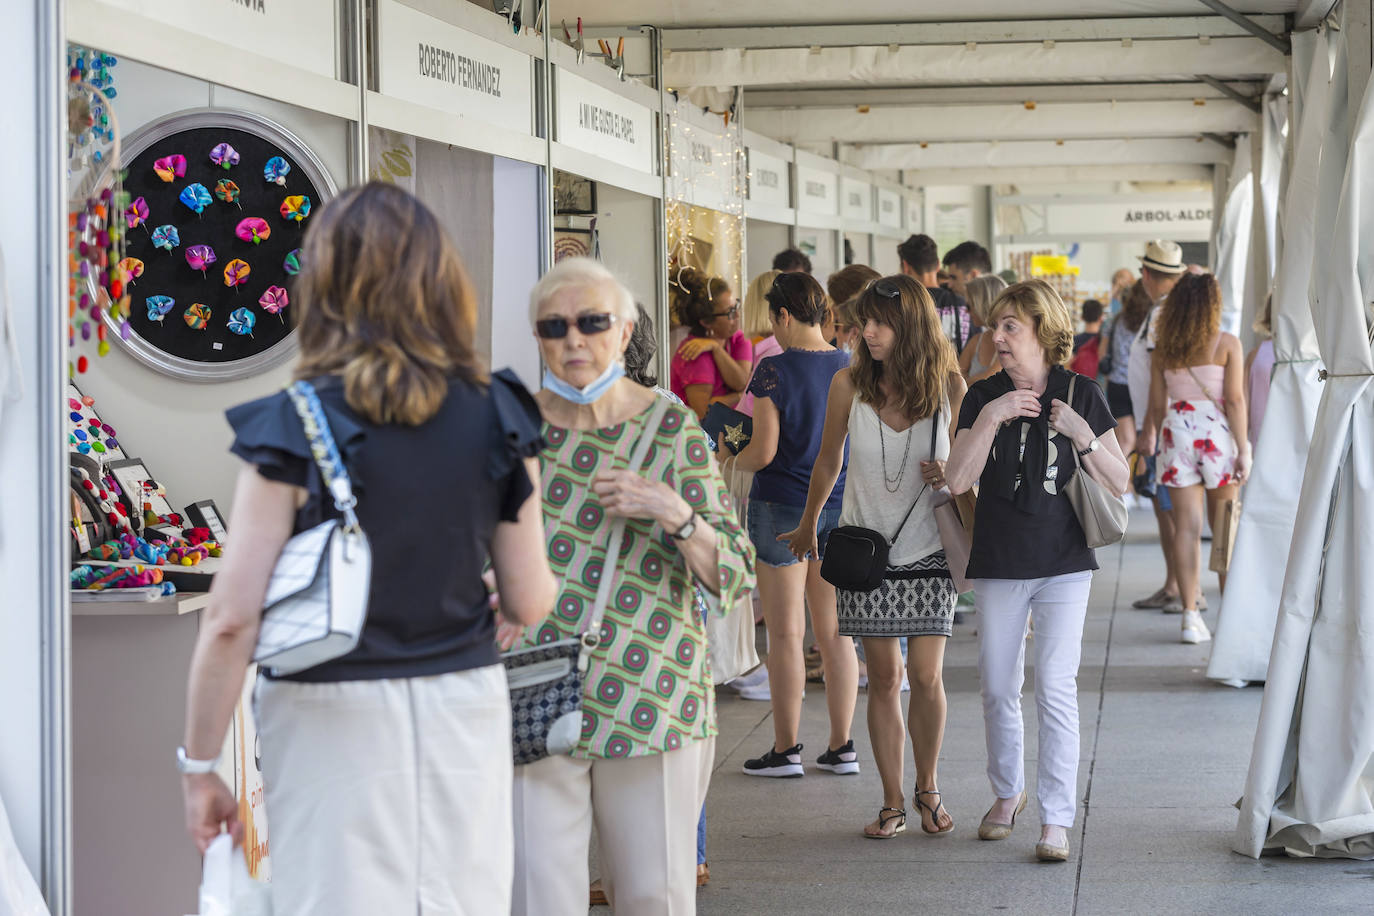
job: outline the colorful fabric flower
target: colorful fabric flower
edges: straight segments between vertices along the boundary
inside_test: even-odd
[[[299,274],[301,268],[299,259],[300,253],[300,248],[293,250],[286,255],[283,264],[283,268],[286,273],[293,276]]]
[[[224,282],[227,287],[234,287],[245,284],[252,269],[248,263],[240,259],[232,259],[225,267],[223,272]]]
[[[241,192],[235,182],[227,179],[221,179],[216,183],[215,196],[220,200],[227,203],[237,203],[237,199]]]
[[[145,298],[148,320],[161,323],[165,317],[175,306],[175,300],[171,297],[163,295],[156,295]]]
[[[280,207],[280,212],[283,218],[299,223],[309,216],[311,208],[311,202],[309,197],[304,195],[295,195],[286,197]]]
[[[125,209],[124,214],[128,228],[132,229],[145,223],[149,215],[149,209],[145,197],[139,196]]]
[[[264,167],[264,177],[266,181],[285,187],[286,177],[291,171],[291,166],[285,159],[279,156],[274,156],[268,160]]]
[[[206,330],[213,311],[209,307],[201,303],[194,303],[184,313],[183,318],[188,327],[194,330]]]
[[[184,256],[189,266],[193,269],[200,269],[204,273],[208,265],[215,263],[218,259],[212,247],[208,245],[195,245],[187,248]]]
[[[219,143],[211,150],[209,157],[211,162],[227,170],[240,162],[240,155],[229,143]]]
[[[180,245],[179,233],[175,226],[168,224],[157,227],[152,233],[152,241],[155,247],[163,249],[169,252]]]
[[[157,159],[153,165],[154,173],[164,182],[169,183],[177,178],[184,177],[186,173],[187,162],[185,156],[179,154],[175,154]]]
[[[204,209],[212,203],[213,197],[203,184],[193,183],[186,187],[179,196],[179,200],[190,209],[198,214],[203,213]]]
[[[259,306],[269,314],[278,314],[289,305],[289,297],[288,292],[284,287],[272,285],[268,287],[259,300]]]
[[[241,220],[237,225],[235,233],[238,238],[245,241],[249,241],[256,245],[270,237],[271,231],[270,227],[266,221],[258,217],[251,217]]]
[[[248,308],[237,308],[231,314],[227,325],[230,332],[243,336],[250,336],[256,322],[256,317]]]

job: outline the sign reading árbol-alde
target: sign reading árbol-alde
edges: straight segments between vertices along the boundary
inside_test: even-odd
[[[1212,208],[1185,208],[1174,209],[1165,208],[1147,209],[1132,208],[1125,211],[1124,223],[1164,223],[1205,221],[1210,222],[1212,218]]]
[[[378,6],[378,81],[380,93],[524,134],[532,134],[532,64],[530,58],[519,51],[392,0],[381,0]]]

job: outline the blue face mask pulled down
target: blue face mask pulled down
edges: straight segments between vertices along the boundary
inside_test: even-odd
[[[551,369],[546,369],[543,379],[543,387],[559,397],[576,404],[583,405],[590,404],[596,401],[608,391],[611,386],[625,375],[624,367],[618,362],[612,362],[598,378],[584,388],[577,388],[555,375]]]

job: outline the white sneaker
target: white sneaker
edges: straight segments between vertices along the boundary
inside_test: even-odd
[[[766,678],[761,683],[743,686],[738,688],[738,694],[741,699],[767,702],[771,701],[771,695],[770,684]]]
[[[1249,683],[1248,680],[1236,678],[1232,678],[1230,679],[1223,679],[1218,681],[1221,685],[1239,689],[1247,687]]]
[[[1200,613],[1195,610],[1184,610],[1182,621],[1181,641],[1185,644],[1199,644],[1211,640],[1212,636]]]
[[[768,677],[768,671],[766,665],[760,664],[757,667],[745,674],[735,678],[728,682],[729,686],[737,690],[754,686],[767,681]]]
[[[905,693],[910,692],[910,688],[909,677],[905,674],[904,674],[901,687],[901,692]]]

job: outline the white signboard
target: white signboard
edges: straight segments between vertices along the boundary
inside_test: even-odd
[[[841,199],[842,215],[846,220],[860,222],[873,222],[873,203],[872,184],[846,177],[841,179]]]
[[[784,208],[790,206],[789,179],[788,163],[780,158],[768,155],[751,148],[748,151],[748,197],[750,201]]]
[[[877,222],[886,227],[901,229],[902,223],[901,196],[896,192],[883,189],[879,189],[877,195],[878,210],[877,215]]]
[[[654,158],[653,117],[651,110],[581,77],[560,68],[557,72],[556,113],[557,140],[566,145],[652,175]]]
[[[378,10],[378,90],[383,94],[525,134],[532,134],[532,63],[527,55],[392,0],[383,0]]]
[[[105,5],[127,10],[140,16],[202,33],[208,37],[332,79],[336,77],[335,49],[337,45],[335,23],[336,0],[180,0],[170,5],[164,0],[101,0]]]
[[[1133,202],[1128,198],[1112,202],[1090,202],[1076,203],[1069,200],[1050,202],[1046,208],[1046,234],[1088,238],[1101,234],[1116,235],[1138,233],[1141,238],[1167,238],[1191,241],[1209,239],[1212,226],[1212,203],[1209,197]]]
[[[797,210],[804,212],[831,215],[839,215],[838,202],[839,176],[835,173],[797,165]]]
[[[735,195],[738,148],[732,136],[723,132],[717,132],[674,116],[671,122],[672,137],[671,188],[677,197],[708,209],[736,212],[742,203]]]
[[[917,234],[924,231],[924,222],[923,203],[921,197],[914,193],[906,197],[906,215],[905,230],[911,234]]]

